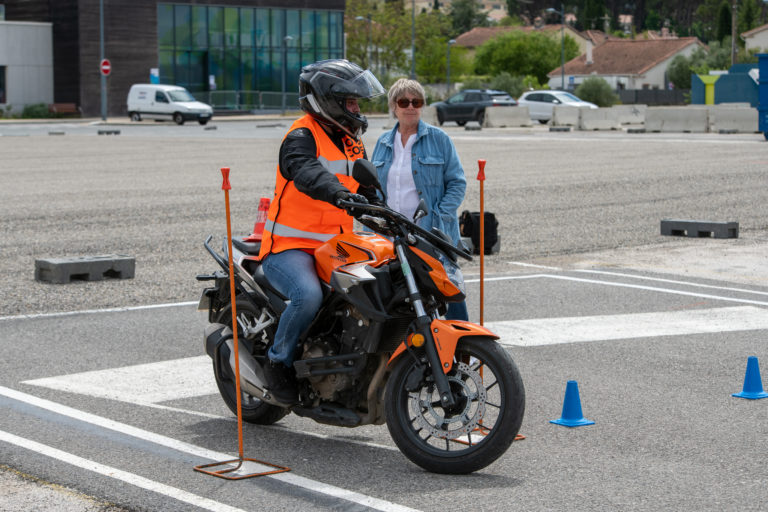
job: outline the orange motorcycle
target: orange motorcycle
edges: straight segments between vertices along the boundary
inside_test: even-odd
[[[259,244],[233,238],[234,276],[229,276],[228,258],[210,247],[211,235],[203,244],[222,269],[197,279],[214,283],[201,294],[200,309],[207,310],[210,324],[205,331],[205,350],[212,359],[215,379],[224,402],[236,414],[236,393],[229,279],[235,280],[242,418],[254,424],[273,424],[290,412],[326,424],[347,427],[386,423],[395,443],[406,457],[429,472],[463,474],[484,468],[506,452],[521,427],[526,396],[520,373],[509,353],[496,342],[499,337],[484,327],[469,322],[441,319],[448,302],[465,300],[465,290],[456,257],[472,260],[469,254],[453,245],[448,237],[438,230],[427,231],[416,224],[427,212],[422,203],[412,220],[385,206],[347,202],[340,205],[371,231],[344,233],[334,237],[315,250],[316,269],[325,290],[322,306],[309,328],[302,334],[294,366],[299,389],[299,404],[289,405],[278,403],[265,385],[262,367],[287,300],[267,281],[258,259]],[[363,185],[381,189],[371,162],[356,160],[352,176]]]

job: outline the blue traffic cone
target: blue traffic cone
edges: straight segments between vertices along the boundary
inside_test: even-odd
[[[565,393],[564,401],[561,418],[556,420],[549,420],[552,423],[570,427],[584,426],[596,423],[583,417],[577,381],[568,381]]]
[[[750,356],[748,359],[742,392],[732,394],[732,396],[748,399],[759,399],[768,397],[768,393],[764,392],[758,362],[758,358],[754,356]]]

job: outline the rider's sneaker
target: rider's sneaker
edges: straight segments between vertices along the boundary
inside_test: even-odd
[[[269,392],[278,403],[290,405],[297,403],[297,399],[298,391],[294,374],[292,370],[281,363],[269,360],[263,368],[264,374]]]

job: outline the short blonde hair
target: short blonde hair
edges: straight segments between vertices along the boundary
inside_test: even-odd
[[[421,84],[415,80],[405,78],[401,78],[394,83],[390,88],[388,94],[388,103],[390,110],[394,112],[397,100],[404,96],[407,92],[419,98],[423,101],[426,101],[426,96],[425,91]]]

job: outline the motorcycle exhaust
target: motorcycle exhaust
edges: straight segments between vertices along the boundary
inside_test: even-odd
[[[246,351],[239,350],[239,367],[241,391],[273,405],[282,406],[286,405],[275,400],[268,389],[261,365]],[[218,364],[216,354],[225,344],[229,352],[228,361],[232,375],[235,375],[235,355],[233,333],[229,327],[218,323],[212,323],[205,328],[205,345],[206,353]]]

